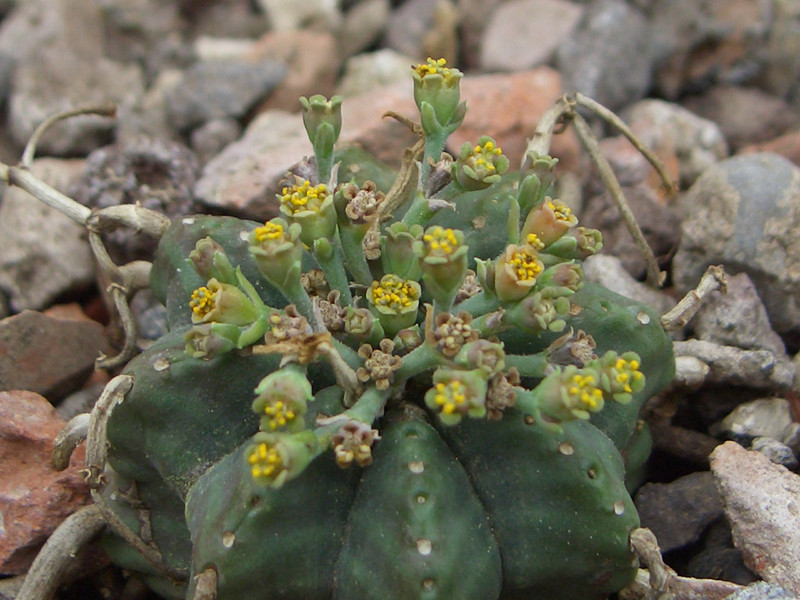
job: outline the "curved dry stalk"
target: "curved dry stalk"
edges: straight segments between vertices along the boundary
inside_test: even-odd
[[[124,400],[125,394],[132,388],[134,381],[133,376],[125,374],[116,376],[109,381],[91,411],[87,436],[86,459],[86,468],[88,472],[88,481],[95,497],[94,491],[100,488],[102,484],[102,473],[106,464],[107,452],[107,442],[106,433],[108,417],[115,406]]]
[[[593,99],[576,92],[574,96],[576,104],[589,110],[620,131],[648,161],[657,171],[664,187],[670,195],[677,193],[678,189],[678,185],[674,182],[668,173],[662,161],[656,156],[654,152],[642,143],[641,141],[625,123],[613,112]]]
[[[523,158],[521,169],[524,171],[530,167],[530,160],[529,155],[549,155],[552,138],[555,133],[559,123],[563,123],[566,118],[570,118],[574,110],[575,101],[565,94],[558,100],[543,114],[538,123],[535,132],[528,142]]]
[[[671,331],[685,327],[701,307],[706,297],[714,291],[719,290],[723,293],[727,293],[727,277],[723,267],[719,266],[709,266],[695,289],[691,290],[668,312],[661,316],[661,324],[665,331]]]
[[[80,509],[67,518],[51,535],[38,554],[31,567],[17,596],[17,600],[50,600],[54,595],[68,567],[82,548],[104,528],[106,521],[99,506],[91,505]]]
[[[61,112],[53,115],[44,120],[34,131],[27,143],[24,149],[20,162],[21,166],[29,168],[33,160],[38,142],[43,134],[52,126],[56,123],[63,120],[77,116],[92,115],[109,118],[115,118],[116,114],[116,105],[106,104],[108,105],[81,107]]]
[[[644,258],[647,266],[647,282],[654,287],[659,287],[663,284],[666,274],[661,272],[654,254],[643,234],[628,204],[623,191],[608,161],[600,150],[599,145],[587,122],[578,113],[573,113],[572,118],[576,133],[596,166],[603,182],[619,210],[622,218],[637,247]]]
[[[65,425],[56,437],[53,443],[53,448],[51,456],[51,463],[55,470],[62,471],[69,467],[72,454],[76,447],[87,438],[91,418],[89,413],[83,413],[75,416]]]

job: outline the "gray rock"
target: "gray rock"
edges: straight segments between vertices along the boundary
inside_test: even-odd
[[[744,273],[728,277],[727,294],[714,293],[705,301],[692,322],[696,336],[700,339],[726,345],[731,345],[746,349],[762,349],[771,351],[777,356],[787,356],[782,339],[773,330],[763,304],[750,278]]]
[[[724,505],[726,516],[731,525],[735,545],[742,550],[745,564],[767,582],[784,588],[791,594],[800,595],[800,511],[797,506],[800,495],[800,477],[781,466],[773,464],[764,456],[756,452],[748,451],[733,442],[726,442],[715,449],[711,456],[711,468]]]
[[[647,527],[655,534],[662,552],[668,552],[696,542],[707,527],[723,515],[722,503],[715,488],[712,474],[706,471],[689,474],[669,483],[646,483],[636,495],[635,502],[643,527]]]
[[[56,407],[58,413],[66,422],[78,414],[91,412],[97,400],[100,396],[105,386],[105,382],[98,382],[89,384],[74,392],[65,397]]]
[[[753,441],[749,448],[764,455],[772,462],[776,464],[781,465],[791,470],[795,469],[799,465],[798,460],[791,448],[785,444],[768,437],[757,437]]]
[[[706,169],[728,156],[728,145],[718,125],[697,115],[677,104],[655,99],[644,99],[628,108],[623,116],[624,120],[645,145],[654,151],[667,164],[674,157],[678,164],[679,182],[682,189],[688,189]]]
[[[425,47],[426,36],[435,29],[435,21],[438,7],[442,0],[408,0],[395,9],[389,18],[383,40],[384,45],[402,54],[414,57],[415,61],[424,61],[430,49]],[[447,58],[452,60],[452,56]]]
[[[765,41],[773,22],[773,2],[765,0],[732,0],[701,2],[694,0],[656,0],[651,9],[650,33],[647,40],[654,58],[654,84],[660,94],[672,100],[686,93],[705,89],[716,83],[742,84],[756,79],[762,70]]]
[[[273,30],[280,31],[288,31],[306,28],[325,30],[330,30],[338,27],[341,21],[341,14],[338,0],[305,0],[301,2],[294,0],[258,0],[258,3],[269,18]]]
[[[759,143],[771,140],[788,131],[797,127],[800,123],[800,116],[782,99],[755,88],[747,88],[729,85],[720,85],[714,87],[704,94],[686,99],[683,103],[688,109],[704,118],[717,123],[732,149],[736,150],[746,145]]]
[[[392,10],[390,0],[361,0],[349,9],[344,15],[343,21],[337,34],[340,56],[344,59],[356,55],[370,47],[381,35],[385,29]]]
[[[140,346],[144,346],[157,340],[168,332],[167,315],[166,307],[158,301],[149,289],[145,289],[138,292],[132,299],[130,303],[130,307],[135,319]]]
[[[21,189],[14,187],[6,190],[0,209],[0,238],[3,242],[3,250],[0,254],[0,287],[7,295],[13,310],[41,309],[47,306],[57,297],[67,292],[87,288],[94,280],[94,260],[85,236],[84,227],[52,208],[37,200]],[[33,162],[32,173],[60,191],[64,192],[79,178],[85,163],[79,160],[39,159]]]
[[[299,115],[278,111],[268,111],[261,114],[250,123],[241,139],[231,144],[205,165],[202,174],[195,187],[195,195],[198,200],[212,208],[263,221],[277,215],[275,195],[280,189],[279,183],[290,167],[304,157],[314,155]]]
[[[219,153],[223,148],[237,140],[241,136],[242,128],[236,120],[231,118],[210,120],[191,132],[191,146],[197,156],[200,163],[204,164]]]
[[[490,71],[517,71],[526,70],[549,62],[560,44],[569,36],[584,13],[584,7],[565,0],[511,0],[503,4],[493,12],[484,32],[481,50],[480,68]]]
[[[724,598],[724,600],[798,600],[798,596],[791,593],[779,586],[771,584],[765,581],[759,581],[748,586]]]
[[[177,128],[183,130],[198,126],[213,119],[230,118],[239,118],[258,101],[266,97],[283,79],[286,73],[286,66],[276,62],[254,63],[235,60],[200,61],[186,70],[178,85],[167,91],[166,96],[168,112]]]
[[[784,158],[773,154],[762,153],[738,156],[721,162],[707,170],[687,193],[683,202],[685,216],[682,226],[682,238],[673,262],[673,277],[678,288],[683,292],[696,285],[706,268],[713,264],[722,264],[729,273],[745,272],[751,278],[764,304],[773,327],[779,334],[797,337],[800,333],[800,241],[796,234],[800,229],[800,169]]]
[[[647,20],[638,10],[623,0],[593,0],[573,34],[560,45],[556,54],[556,64],[563,78],[563,86],[566,91],[577,91],[589,96],[613,110],[644,97],[650,86],[652,60],[648,48],[648,38],[649,32]]]
[[[347,97],[367,92],[379,86],[394,84],[401,82],[409,83],[410,71],[410,65],[414,64],[414,59],[387,48],[372,52],[359,54],[350,58],[345,62],[344,71],[337,88],[337,94]]]
[[[747,443],[758,437],[764,437],[773,439],[785,444],[794,446],[795,451],[800,450],[796,445],[800,434],[800,424],[793,421],[789,400],[777,397],[755,399],[740,405],[722,420],[719,424],[714,426],[713,433],[728,436],[734,439]]]

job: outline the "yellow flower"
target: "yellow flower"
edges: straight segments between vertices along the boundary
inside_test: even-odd
[[[544,265],[538,257],[538,250],[530,244],[519,245],[511,244],[506,249],[504,253],[498,258],[495,270],[495,287],[498,297],[503,300],[519,300],[532,291],[544,269]]]

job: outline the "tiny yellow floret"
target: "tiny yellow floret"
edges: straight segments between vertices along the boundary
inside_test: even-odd
[[[449,74],[450,69],[446,67],[446,59],[443,58],[435,59],[428,57],[426,63],[420,64],[412,67],[417,73],[421,77],[431,74],[439,73],[445,76]]]
[[[575,374],[570,379],[567,390],[568,395],[577,400],[582,404],[589,409],[595,409],[600,406],[603,399],[603,391],[598,387],[594,376],[590,375]]]
[[[516,276],[519,281],[535,281],[541,273],[543,269],[543,265],[539,260],[533,248],[523,246],[513,253],[507,263],[513,270]]]
[[[323,184],[312,186],[309,180],[304,180],[301,185],[295,185],[283,188],[280,200],[282,206],[287,208],[292,215],[304,211],[319,212],[323,202],[328,197],[328,190],[327,185]]]
[[[216,305],[215,298],[216,294],[216,290],[212,290],[205,286],[201,286],[192,292],[190,302],[190,306],[192,311],[197,317],[201,319],[214,310]]]
[[[404,280],[397,276],[392,274],[388,274],[383,277],[380,282],[374,280],[371,287],[368,292],[370,299],[374,305],[396,311],[401,311],[410,307],[419,300],[419,291],[417,287],[411,284],[414,282]]]
[[[534,249],[539,250],[543,249],[545,246],[543,242],[539,238],[539,236],[534,233],[529,233],[526,239],[527,244],[533,247]]]
[[[251,473],[254,479],[274,480],[281,471],[285,469],[282,458],[276,448],[269,446],[266,442],[261,442],[248,457],[248,461],[251,466]]]
[[[280,240],[284,235],[284,229],[282,225],[278,223],[268,222],[264,225],[255,229],[255,234],[256,240],[260,243],[267,241],[271,241]]]
[[[436,226],[431,232],[423,236],[423,241],[426,243],[429,253],[442,254],[452,254],[458,248],[459,244],[458,240],[453,230],[449,228],[446,229],[440,226]]]
[[[557,220],[572,223],[576,221],[576,219],[571,210],[567,205],[559,201],[548,200],[547,205],[553,212]]]

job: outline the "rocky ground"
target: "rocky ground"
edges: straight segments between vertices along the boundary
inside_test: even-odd
[[[395,165],[414,138],[399,123],[380,119],[387,109],[415,117],[408,66],[430,56],[443,56],[466,73],[461,90],[469,109],[464,125],[451,140],[451,150],[484,134],[492,135],[516,164],[542,113],[565,92],[578,90],[619,113],[641,139],[657,153],[682,191],[667,193],[646,161],[623,136],[597,122],[595,132],[668,279],[663,291],[644,286],[645,265],[573,132],[556,136],[552,152],[560,159],[558,190],[587,223],[604,231],[605,253],[586,266],[589,277],[667,311],[698,282],[708,265],[722,264],[729,275],[727,296],[714,292],[694,320],[675,334],[680,377],[669,391],[646,406],[656,445],[646,482],[635,498],[644,524],[655,532],[668,564],[684,576],[723,579],[743,585],[762,579],[779,588],[749,588],[736,597],[800,597],[800,481],[796,474],[800,449],[800,408],[795,381],[800,340],[800,7],[798,0],[394,0],[0,0],[0,160],[15,164],[36,126],[49,115],[75,106],[114,103],[118,118],[81,117],[56,125],[39,141],[33,173],[90,207],[139,202],[173,216],[202,211],[264,220],[275,214],[274,194],[286,169],[312,151],[297,113],[299,95],[344,95],[343,143],[360,145]],[[89,501],[77,453],[70,469],[57,473],[48,466],[52,440],[67,419],[91,406],[109,375],[93,368],[96,355],[115,351],[84,228],[16,189],[7,189],[0,202],[0,573],[0,598],[12,598],[40,544],[66,516]],[[150,598],[91,550],[61,598]],[[133,301],[143,343],[163,332],[163,314],[153,300],[141,293]],[[153,245],[122,234],[110,241],[118,261],[148,257]]]

